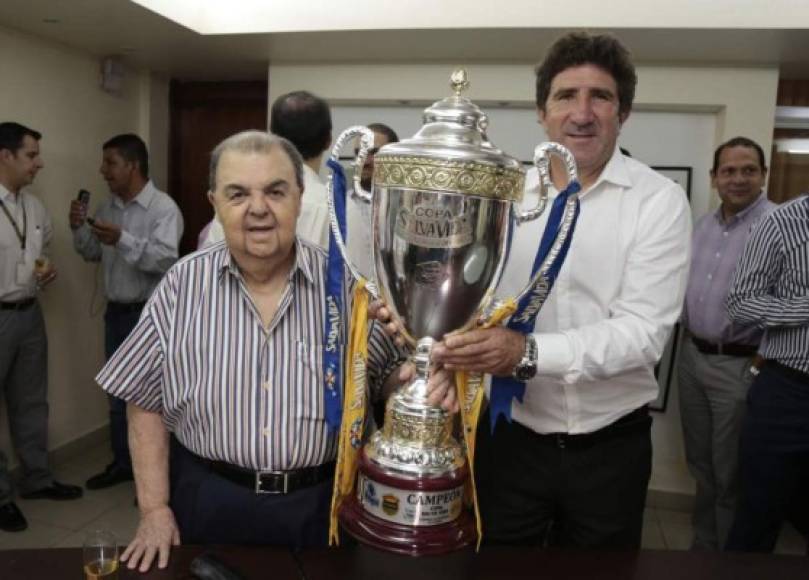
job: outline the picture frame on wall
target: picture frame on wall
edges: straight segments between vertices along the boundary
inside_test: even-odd
[[[690,202],[691,196],[692,174],[692,167],[684,166],[651,166],[652,169],[665,176],[671,179],[681,186],[685,192]]]
[[[649,404],[650,410],[665,413],[670,392],[674,377],[674,372],[677,362],[682,330],[678,322],[673,329],[662,356],[654,371],[659,387],[657,399]],[[692,168],[684,166],[651,166],[654,170],[670,178],[681,186],[690,200],[692,177]]]

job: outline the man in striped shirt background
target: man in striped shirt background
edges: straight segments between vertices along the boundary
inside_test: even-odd
[[[106,391],[129,402],[130,439],[141,519],[137,533],[121,559],[145,572],[157,555],[159,567],[166,567],[171,543],[281,544],[296,547],[326,545],[337,437],[326,425],[321,361],[324,329],[326,253],[294,235],[304,187],[301,156],[288,141],[256,130],[235,135],[219,144],[212,154],[209,196],[225,231],[225,240],[179,261],[166,275],[148,303],[137,327],[96,378]],[[408,378],[411,368],[407,364],[397,373],[403,355],[375,322],[369,340],[367,382],[375,396],[381,396]],[[450,375],[440,370],[431,379],[431,401],[458,410]]]
[[[760,353],[767,361],[750,388],[747,413],[742,430],[740,453],[741,498],[726,547],[731,550],[772,552],[789,505],[806,494],[806,479],[809,456],[809,196],[804,195],[777,208],[759,222],[747,243],[729,292],[727,303],[729,315],[736,323],[756,325],[766,331]]]

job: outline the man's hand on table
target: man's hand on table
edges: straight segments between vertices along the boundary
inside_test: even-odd
[[[129,570],[137,567],[140,572],[147,572],[157,555],[157,564],[160,569],[167,567],[171,545],[180,545],[180,535],[172,510],[167,506],[161,506],[150,510],[142,511],[139,525],[135,536],[129,544],[121,557],[121,561],[126,563]]]

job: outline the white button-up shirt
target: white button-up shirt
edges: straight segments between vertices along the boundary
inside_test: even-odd
[[[112,195],[102,203],[95,215],[96,219],[121,226],[121,237],[115,246],[103,244],[93,235],[88,225],[83,224],[73,232],[74,248],[88,261],[101,261],[104,274],[105,287],[108,300],[115,302],[129,303],[146,301],[164,274],[178,258],[178,249],[183,230],[183,219],[175,202],[165,193],[160,191],[149,181],[135,198],[125,205],[119,197]]]
[[[0,209],[0,301],[14,302],[27,299],[35,295],[36,289],[36,281],[34,275],[35,260],[41,256],[47,256],[49,243],[52,237],[52,224],[49,216],[39,199],[22,191],[15,196],[8,191],[4,186],[0,185],[0,199],[20,230],[26,221],[26,246],[24,254],[19,239],[12,224],[4,213]],[[25,283],[19,285],[17,277],[18,263],[23,263],[27,274]],[[23,206],[25,215],[23,219]]]
[[[537,316],[535,331],[539,352],[538,375],[528,383],[523,404],[513,401],[512,414],[515,420],[539,433],[588,433],[607,426],[624,415],[656,398],[658,387],[653,371],[682,308],[690,249],[691,221],[688,202],[681,187],[638,161],[624,156],[617,149],[596,182],[581,195],[581,212],[567,258],[549,298]],[[497,293],[502,297],[514,296],[527,284],[539,241],[549,213],[547,209],[539,219],[516,228],[511,254]],[[537,201],[538,179],[536,169],[528,173],[523,209],[534,207]]]

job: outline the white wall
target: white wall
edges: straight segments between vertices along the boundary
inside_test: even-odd
[[[67,217],[69,203],[81,186],[94,194],[90,205],[95,205],[107,195],[106,186],[99,174],[102,143],[113,135],[124,132],[136,132],[149,125],[152,112],[167,120],[167,94],[164,81],[157,80],[149,87],[149,73],[127,70],[122,96],[112,96],[99,90],[99,62],[95,57],[46,41],[0,27],[0,118],[24,123],[44,134],[40,144],[45,166],[29,191],[41,198],[55,225],[52,255],[59,277],[43,294],[41,300],[45,315],[49,341],[49,355],[50,449],[58,447],[103,426],[107,421],[107,402],[93,378],[103,363],[102,307],[103,285],[95,265],[87,264],[74,252]],[[151,148],[157,179],[165,184],[167,138],[164,134],[165,120],[152,125],[147,144]],[[7,432],[7,421],[3,417],[0,432],[0,447],[8,453],[11,449]],[[144,94],[150,101],[150,107],[140,107]]]
[[[651,165],[692,166],[692,211],[696,218],[718,205],[716,195],[711,193],[708,173],[714,148],[724,141],[738,135],[748,136],[760,143],[769,157],[772,141],[778,74],[776,68],[694,68],[671,66],[640,66],[634,112],[623,128],[619,142],[637,158]],[[335,134],[347,126],[377,121],[389,123],[403,138],[411,136],[421,124],[419,111],[430,103],[449,94],[448,77],[458,63],[394,65],[332,64],[274,65],[269,70],[270,104],[280,94],[304,88],[329,100],[333,105]],[[529,159],[534,145],[545,138],[533,113],[534,91],[533,64],[466,64],[472,84],[467,94],[490,115],[489,136],[495,145],[521,159]],[[651,489],[691,493],[694,486],[685,466],[675,377],[666,412],[656,415],[653,429],[654,461]]]

